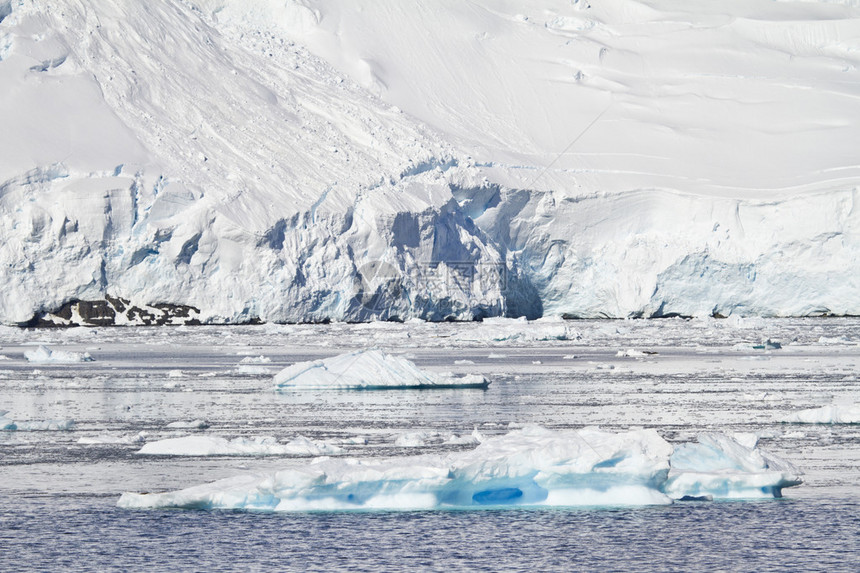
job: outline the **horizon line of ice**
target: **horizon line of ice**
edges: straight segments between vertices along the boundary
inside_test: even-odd
[[[366,349],[318,360],[297,363],[284,369],[274,376],[275,388],[279,390],[332,389],[378,390],[387,389],[418,389],[487,388],[490,382],[481,375],[456,376],[449,373],[443,374],[421,370],[412,362],[404,358],[391,355],[376,349]]]
[[[670,445],[654,429],[612,433],[593,428],[556,431],[534,426],[485,440],[474,449],[444,455],[427,455],[388,459],[319,458],[306,465],[263,474],[247,474],[171,492],[149,494],[123,493],[117,503],[122,508],[238,509],[261,511],[415,510],[469,508],[596,506],[672,504],[675,500],[756,499],[781,497],[783,488],[802,484],[798,471],[788,463],[756,448],[754,443],[715,433],[700,434],[697,444]]]

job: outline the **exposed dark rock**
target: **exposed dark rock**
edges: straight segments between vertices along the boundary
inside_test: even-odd
[[[162,303],[140,307],[131,305],[130,301],[117,297],[106,296],[104,300],[88,301],[71,300],[53,311],[39,313],[22,326],[35,327],[56,327],[130,325],[156,326],[169,325],[200,325],[199,309],[188,305],[178,305]]]

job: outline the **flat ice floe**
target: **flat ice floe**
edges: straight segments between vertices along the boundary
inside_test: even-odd
[[[860,424],[860,404],[856,403],[852,404],[834,404],[812,409],[802,410],[789,415],[785,420],[785,422],[815,424]]]
[[[11,431],[67,431],[74,428],[75,421],[71,419],[55,419],[31,421],[16,421],[8,417],[6,411],[0,411],[0,430]]]
[[[24,352],[24,356],[30,363],[76,363],[93,361],[94,360],[89,353],[74,352],[70,351],[53,350],[41,344],[37,349]]]
[[[303,436],[299,436],[287,443],[279,443],[274,437],[264,436],[228,439],[220,436],[186,436],[155,441],[146,443],[137,453],[143,455],[198,456],[239,455],[280,455],[315,456],[341,453],[342,449],[331,444],[311,440]]]
[[[419,388],[485,388],[490,384],[483,376],[477,375],[456,376],[448,373],[443,374],[421,370],[412,362],[404,358],[390,355],[377,350],[363,350],[314,361],[303,362],[287,367],[274,377],[275,386],[280,389],[362,389],[366,390],[379,389]]]
[[[638,430],[614,434],[591,428],[555,431],[539,427],[531,427],[484,440],[476,449],[444,455],[428,455],[386,459],[324,458],[302,466],[264,474],[248,474],[172,492],[152,494],[123,493],[117,504],[124,508],[155,508],[244,509],[274,511],[359,510],[401,510],[519,506],[584,506],[668,504],[684,498],[706,499],[780,497],[782,488],[801,484],[796,469],[748,444],[720,434],[704,434],[697,444],[674,447],[652,430]]]

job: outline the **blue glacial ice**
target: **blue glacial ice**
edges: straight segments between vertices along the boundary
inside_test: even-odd
[[[421,370],[409,360],[372,349],[343,354],[321,360],[297,363],[284,369],[273,378],[277,389],[360,389],[364,390],[408,388],[485,388],[490,384],[483,376],[477,375],[455,376],[451,374],[443,374]]]
[[[799,472],[789,464],[733,438],[718,434],[704,434],[697,444],[683,444],[674,448],[653,429],[612,433],[593,428],[574,430],[554,430],[533,426],[501,436],[484,439],[475,449],[442,455],[425,455],[386,459],[320,458],[307,464],[270,473],[248,474],[171,492],[149,494],[123,493],[117,504],[123,508],[241,509],[267,511],[397,510],[526,506],[589,506],[669,504],[685,498],[710,499],[780,497],[782,488],[800,485]]]

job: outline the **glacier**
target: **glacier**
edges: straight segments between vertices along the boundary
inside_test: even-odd
[[[486,388],[490,383],[484,376],[474,374],[459,376],[420,370],[413,362],[401,357],[392,355],[373,349],[369,349],[339,355],[320,360],[296,363],[284,369],[274,376],[275,387],[280,390],[343,389],[373,390],[390,389],[419,389]]]
[[[265,511],[398,510],[524,506],[664,505],[680,499],[780,498],[782,489],[802,483],[793,466],[733,437],[720,434],[702,434],[697,444],[670,445],[654,429],[612,433],[593,428],[574,430],[554,430],[533,426],[483,440],[476,448],[443,456],[427,455],[388,459],[319,458],[306,465],[264,474],[247,474],[173,492],[142,494],[125,492],[117,502],[123,508],[247,509]]]
[[[0,321],[4,324],[168,324],[398,320],[467,320],[498,316],[631,317],[860,315],[860,169],[856,157],[860,8],[855,3],[730,0],[717,5],[659,0],[445,2],[432,12],[416,1],[382,0],[362,6],[326,1],[161,0],[148,3],[9,0],[0,3],[0,226]]]

